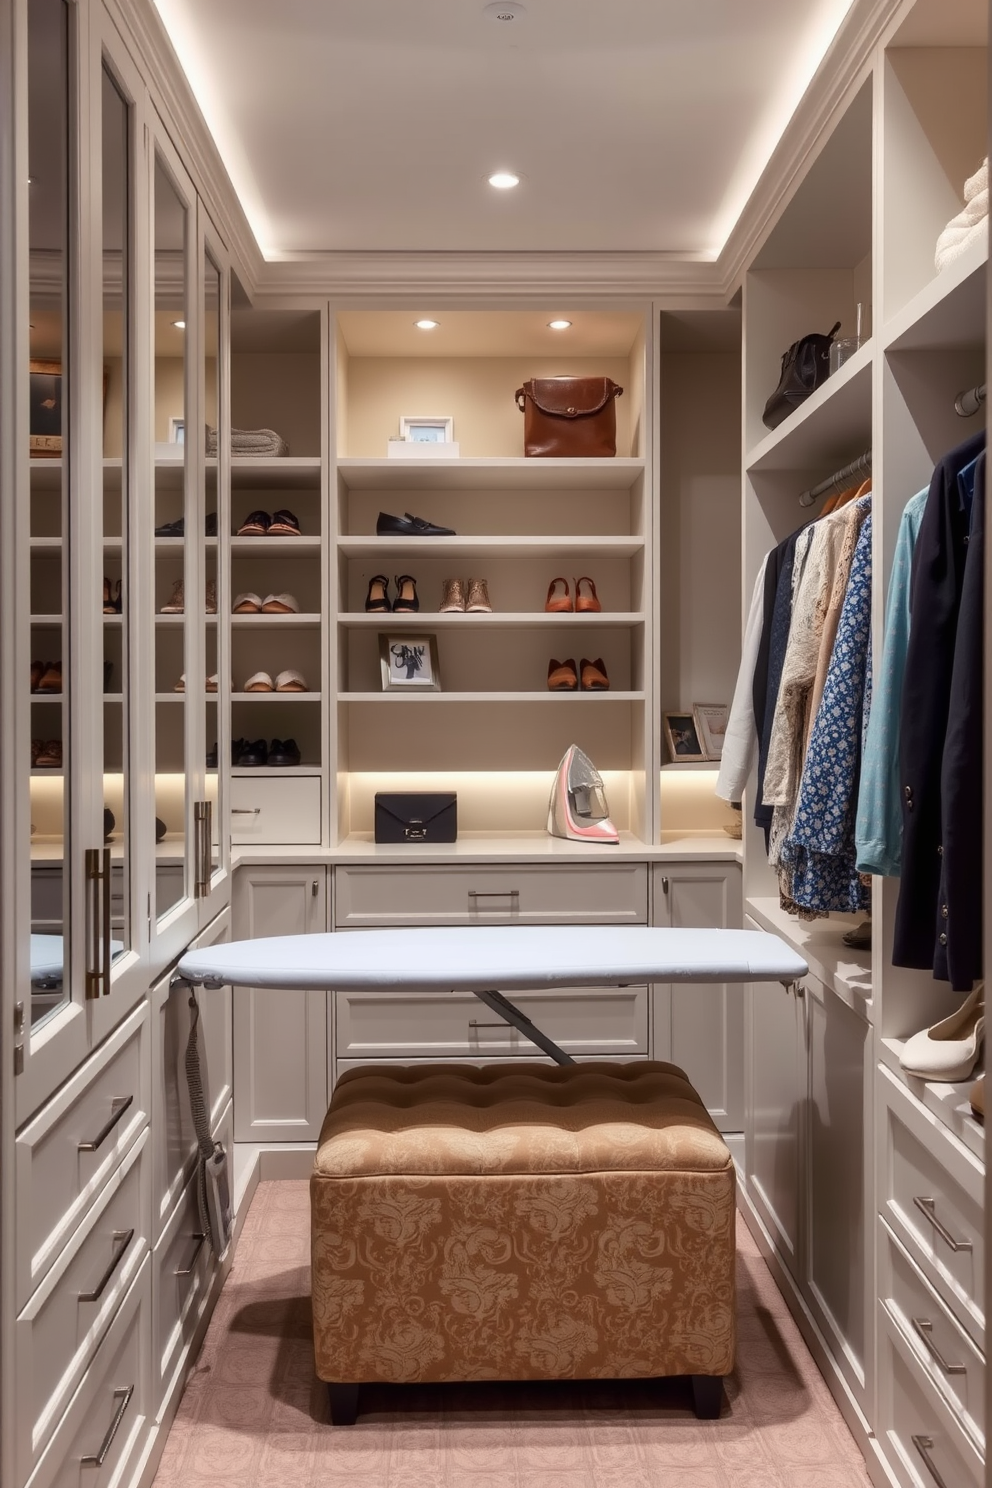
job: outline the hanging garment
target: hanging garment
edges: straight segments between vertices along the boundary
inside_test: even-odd
[[[725,801],[740,802],[752,767],[757,741],[757,735],[752,698],[755,667],[761,638],[765,596],[765,581],[770,555],[766,555],[755,582],[744,633],[740,667],[725,734],[715,794]]]
[[[870,894],[856,868],[854,825],[864,723],[864,704],[870,665],[872,546],[872,519],[869,511],[861,525],[819,707],[812,727],[793,819],[780,853],[782,903],[806,918],[834,911],[860,913],[870,906]]]
[[[816,716],[822,696],[827,671],[832,654],[841,612],[845,597],[850,569],[850,563],[841,562],[834,574],[834,580],[822,627],[816,672],[810,693],[809,710],[809,729]],[[870,478],[858,488],[855,500],[872,492]],[[845,496],[841,498],[837,510],[851,503]],[[808,747],[809,732],[805,741]]]
[[[756,716],[759,720],[758,761],[754,816],[755,823],[764,830],[767,848],[774,807],[764,801],[763,792],[769,742],[791,622],[796,554],[800,547],[806,549],[811,538],[811,527],[806,527],[793,534],[779,546],[779,575],[767,641],[768,647],[767,673],[763,696],[755,699]]]
[[[984,431],[949,453],[934,469],[914,554],[910,601],[911,619],[900,713],[900,770],[902,805],[902,873],[894,926],[892,964],[930,970],[934,964],[934,920],[940,885],[941,807],[941,763],[947,730],[951,680],[970,518],[956,476],[984,450]]]
[[[902,812],[899,763],[899,717],[910,625],[910,585],[913,554],[928,495],[926,488],[911,498],[903,512],[896,542],[886,606],[881,666],[870,706],[862,764],[855,832],[858,870],[871,874],[899,876],[902,845]]]
[[[973,498],[953,661],[947,726],[941,770],[941,872],[935,936],[934,976],[949,981],[953,990],[967,992],[983,975],[983,788],[985,467],[985,454],[980,455],[972,480]]]
[[[809,704],[818,661],[823,625],[838,569],[849,575],[858,536],[871,505],[871,496],[864,496],[849,506],[826,517],[815,525],[805,565],[794,599],[793,616],[772,727],[763,794],[765,801],[775,806],[769,838],[769,862],[778,867],[780,847],[790,829],[802,771],[806,741],[810,725]]]

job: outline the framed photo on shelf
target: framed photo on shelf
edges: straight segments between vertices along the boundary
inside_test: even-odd
[[[662,714],[666,741],[672,763],[680,763],[706,759],[699,737],[695,720],[692,712]]]
[[[436,637],[432,634],[408,634],[396,635],[380,634],[379,639],[382,690],[441,691]]]
[[[400,436],[405,442],[424,443],[449,443],[453,441],[453,417],[401,416],[399,422]]]
[[[29,366],[29,451],[33,458],[60,458],[62,453],[62,363],[56,360],[31,360]]]
[[[693,704],[693,716],[695,721],[697,735],[707,760],[717,761],[721,760],[729,712],[727,705]]]

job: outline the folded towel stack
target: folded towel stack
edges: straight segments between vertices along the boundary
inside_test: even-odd
[[[231,455],[236,456],[261,457],[280,457],[288,455],[288,445],[276,431],[264,428],[253,430],[231,429]],[[217,430],[208,428],[206,440],[206,453],[208,457],[217,455]]]
[[[948,224],[941,233],[937,241],[935,259],[936,268],[938,272],[946,268],[964,253],[975,242],[988,236],[989,186],[988,156],[986,157],[980,169],[966,181],[964,190],[965,206]]]

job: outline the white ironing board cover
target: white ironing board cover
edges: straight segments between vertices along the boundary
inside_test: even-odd
[[[61,977],[63,973],[63,935],[32,932],[30,936],[30,970],[32,979],[40,979]],[[124,942],[111,939],[111,957],[116,957],[124,948]]]
[[[187,953],[179,963],[179,973],[195,984],[211,979],[226,984],[292,990],[374,991],[388,989],[476,991],[550,987],[616,985],[671,981],[710,982],[792,981],[807,974],[808,964],[778,936],[765,932],[728,929],[680,929],[633,926],[482,926],[404,929],[276,937],[229,943]]]

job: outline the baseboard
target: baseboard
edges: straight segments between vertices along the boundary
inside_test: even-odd
[[[900,1488],[900,1484],[886,1462],[876,1436],[838,1367],[788,1268],[783,1264],[761,1219],[751,1203],[739,1175],[737,1190],[738,1208],[793,1317],[806,1344],[865,1460],[867,1470],[876,1488]]]

